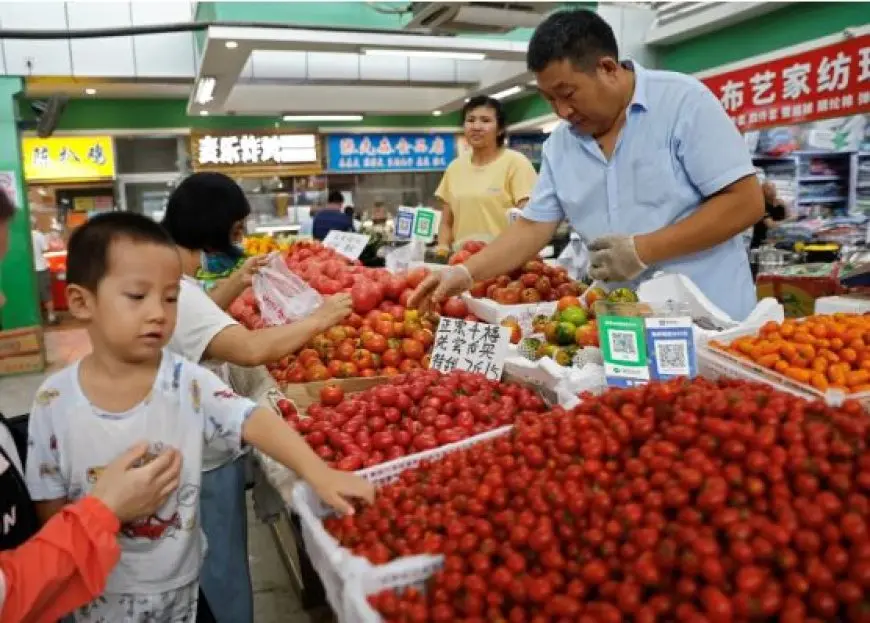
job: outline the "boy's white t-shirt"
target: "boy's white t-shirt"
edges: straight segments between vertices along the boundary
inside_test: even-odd
[[[74,501],[88,494],[104,467],[139,441],[148,440],[153,454],[168,446],[181,450],[183,462],[180,486],[160,510],[147,519],[122,526],[120,535],[121,559],[109,577],[105,592],[111,594],[152,594],[174,590],[197,580],[204,551],[204,543],[199,520],[199,504],[203,447],[210,447],[226,453],[240,449],[242,425],[256,407],[255,403],[234,393],[213,373],[165,349],[152,391],[144,401],[124,414],[109,414],[94,407],[81,390],[78,362],[50,377],[40,387],[31,413],[29,427],[29,453],[26,468],[26,483],[34,501],[62,499]]]
[[[48,249],[47,241],[44,234],[36,230],[32,229],[31,232],[33,256],[34,260],[34,271],[43,271],[49,269],[48,264],[44,254]]]

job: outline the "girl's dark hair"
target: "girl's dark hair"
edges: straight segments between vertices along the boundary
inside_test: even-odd
[[[193,173],[179,184],[169,198],[162,224],[172,237],[176,244],[187,249],[211,252],[230,252],[233,247],[231,236],[233,226],[238,222],[247,218],[251,211],[249,203],[242,189],[230,178],[224,174],[212,172]]]
[[[468,115],[472,110],[483,107],[488,108],[494,111],[497,125],[497,135],[496,140],[498,147],[502,147],[506,140],[506,116],[501,101],[486,95],[480,95],[471,98],[466,102],[461,111],[461,119],[464,124],[467,119]]]
[[[0,190],[0,223],[2,223],[11,220],[14,216],[16,211],[16,207],[6,191]]]

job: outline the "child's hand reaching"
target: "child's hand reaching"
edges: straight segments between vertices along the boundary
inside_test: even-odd
[[[326,468],[315,476],[309,479],[309,483],[322,501],[343,515],[349,515],[354,513],[353,505],[348,500],[355,499],[360,499],[368,503],[373,503],[375,496],[375,488],[371,483],[353,473]]]

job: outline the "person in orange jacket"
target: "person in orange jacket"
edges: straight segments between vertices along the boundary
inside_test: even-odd
[[[120,558],[117,536],[121,523],[151,514],[161,507],[170,494],[177,488],[181,471],[181,456],[176,450],[167,450],[145,466],[136,466],[147,456],[148,444],[138,444],[108,465],[89,496],[65,507],[40,529],[33,505],[22,478],[22,463],[12,432],[0,414],[0,623],[41,623],[54,621],[99,596],[104,590],[107,578]],[[17,210],[6,192],[0,191],[0,260],[8,249],[9,226]],[[0,291],[0,306],[6,301]]]

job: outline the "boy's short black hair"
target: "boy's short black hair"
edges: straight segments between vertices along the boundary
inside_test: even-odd
[[[586,9],[574,9],[556,12],[547,17],[535,30],[528,44],[527,57],[527,66],[530,71],[541,72],[552,62],[569,61],[578,69],[584,71],[591,70],[602,57],[608,56],[618,60],[619,56],[618,43],[611,27],[597,12]]]
[[[328,193],[327,202],[331,204],[338,203],[344,205],[344,196],[340,191],[334,190]]]
[[[497,125],[497,136],[496,141],[498,147],[502,147],[506,140],[506,114],[503,106],[500,100],[494,98],[486,95],[479,95],[469,99],[464,105],[461,111],[461,119],[464,124],[470,112],[478,108],[489,108],[494,112]]]
[[[213,172],[199,172],[189,176],[176,187],[168,200],[162,224],[177,244],[185,249],[218,253],[231,253],[233,248],[232,229],[235,224],[247,218],[251,212],[249,203],[243,191],[236,182],[224,174]]]
[[[95,292],[109,270],[109,250],[113,242],[122,239],[140,243],[150,243],[175,249],[175,243],[163,227],[152,219],[140,214],[128,212],[111,212],[94,216],[75,231],[70,238],[68,246],[66,280],[68,284],[74,284]]]
[[[14,216],[16,211],[16,207],[6,191],[0,190],[0,224],[11,220]]]

